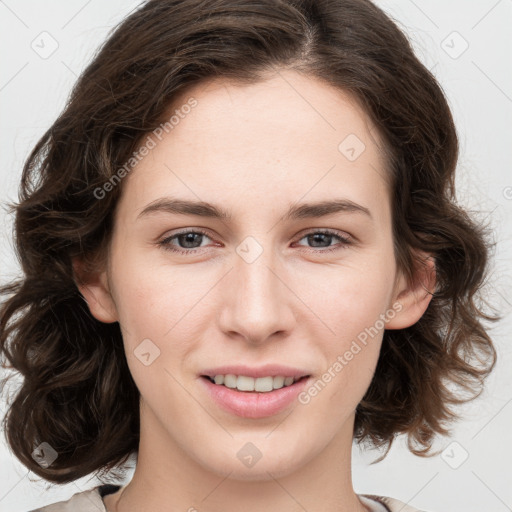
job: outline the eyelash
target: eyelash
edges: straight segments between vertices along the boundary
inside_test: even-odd
[[[187,249],[178,249],[172,246],[169,242],[181,235],[192,233],[195,234],[201,234],[209,238],[211,238],[207,232],[200,229],[193,230],[190,230],[179,232],[156,243],[164,249],[172,252],[186,255],[195,254],[196,252],[201,250],[201,248]],[[347,246],[353,243],[351,239],[341,235],[338,232],[328,229],[323,230],[311,231],[302,236],[298,241],[299,241],[311,235],[320,234],[332,235],[339,239],[342,245],[341,247],[323,248],[315,249],[317,248],[309,248],[308,252],[327,253],[343,249]]]

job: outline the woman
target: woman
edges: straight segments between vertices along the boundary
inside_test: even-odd
[[[405,36],[383,12],[368,1],[182,1],[150,0],[121,23],[77,82],[66,109],[34,148],[23,170],[21,198],[15,207],[17,247],[25,278],[3,288],[0,346],[10,366],[26,377],[5,418],[6,437],[14,453],[30,469],[50,482],[65,483],[93,473],[103,478],[136,454],[135,475],[126,486],[105,484],[39,510],[56,511],[230,510],[416,511],[414,507],[387,496],[355,494],[351,480],[352,439],[389,449],[396,435],[406,434],[411,452],[428,456],[435,434],[447,434],[446,425],[457,417],[449,405],[464,402],[451,388],[453,384],[477,393],[496,362],[495,348],[480,321],[491,318],[476,303],[487,269],[488,246],[482,229],[455,202],[453,182],[458,150],[454,121],[440,86],[415,56]],[[477,349],[488,357],[479,367],[472,357]]]

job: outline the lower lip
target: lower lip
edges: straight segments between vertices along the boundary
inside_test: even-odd
[[[212,383],[207,377],[201,377],[200,379],[213,400],[222,408],[227,411],[240,417],[253,419],[262,418],[274,415],[284,410],[295,400],[297,396],[306,386],[310,378],[304,378],[291,385],[269,392],[245,392]]]

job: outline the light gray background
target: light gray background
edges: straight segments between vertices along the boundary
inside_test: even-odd
[[[511,155],[512,73],[510,64],[512,13],[512,0],[454,0],[446,1],[378,0],[377,4],[390,14],[409,35],[420,58],[437,76],[449,99],[460,135],[461,149],[457,181],[459,203],[480,213],[481,218],[490,219],[496,232],[496,250],[488,297],[506,316],[491,332],[499,353],[498,367],[487,383],[486,392],[475,402],[461,409],[465,419],[454,427],[451,438],[439,440],[436,447],[444,450],[444,455],[424,459],[408,453],[403,438],[399,438],[387,458],[379,464],[368,466],[379,452],[362,453],[356,445],[353,450],[353,479],[356,492],[388,495],[430,512],[512,511],[512,474],[509,463],[512,459],[512,373],[511,326],[510,315],[512,190]],[[16,199],[21,167],[31,148],[63,109],[72,85],[110,29],[138,5],[138,1],[70,0],[66,1],[0,0],[0,36],[2,44],[0,86],[1,117],[0,122],[0,203]],[[51,488],[18,462],[7,449],[2,431],[0,446],[0,511],[21,512],[67,498],[98,483],[95,479],[84,478],[70,484]],[[17,272],[12,249],[11,220],[2,209],[0,213],[0,281],[5,282]],[[56,52],[44,59],[32,49],[31,43],[51,49],[51,42],[42,31],[46,31],[59,43]],[[6,412],[2,401],[0,415]]]

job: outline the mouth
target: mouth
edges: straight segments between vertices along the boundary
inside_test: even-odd
[[[270,393],[279,389],[291,386],[304,380],[309,379],[310,374],[296,377],[279,375],[254,378],[249,376],[229,374],[219,374],[214,376],[206,375],[201,375],[202,378],[207,380],[213,384],[231,389],[235,391],[246,393]]]
[[[287,377],[278,375],[256,378],[231,374],[217,374],[213,376],[202,374],[199,379],[206,394],[219,408],[232,415],[247,419],[261,419],[271,417],[287,410],[296,401],[299,394],[304,391],[311,379],[311,374]]]

